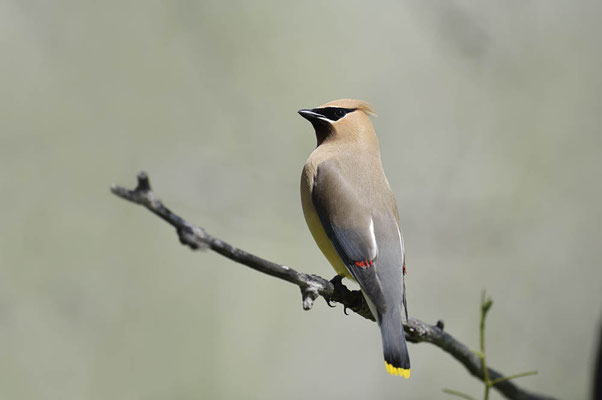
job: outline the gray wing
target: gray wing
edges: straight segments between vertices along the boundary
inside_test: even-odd
[[[312,201],[327,235],[346,267],[376,308],[379,313],[383,314],[387,307],[383,290],[383,285],[377,272],[379,261],[379,250],[377,244],[375,225],[371,212],[359,196],[358,191],[353,189],[348,182],[342,175],[338,165],[333,159],[320,164],[317,169],[312,192]]]

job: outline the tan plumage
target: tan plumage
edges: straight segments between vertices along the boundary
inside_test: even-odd
[[[344,99],[327,103],[312,110],[300,110],[300,114],[310,121],[315,128],[318,145],[309,157],[303,169],[301,180],[301,196],[303,209],[307,224],[318,246],[339,275],[357,280],[381,328],[387,370],[394,375],[409,376],[409,363],[401,322],[401,314],[405,299],[402,270],[404,265],[404,251],[396,203],[382,167],[378,141],[369,117],[375,113],[368,103],[358,100]]]

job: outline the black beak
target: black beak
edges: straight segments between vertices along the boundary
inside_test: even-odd
[[[301,116],[311,122],[316,122],[320,120],[319,118],[324,116],[309,109],[302,109],[297,112],[301,115]]]
[[[319,146],[325,139],[329,134],[332,129],[331,125],[328,121],[322,114],[318,113],[313,110],[309,109],[302,109],[298,111],[301,116],[309,121],[312,125],[315,131],[317,139],[317,145]]]

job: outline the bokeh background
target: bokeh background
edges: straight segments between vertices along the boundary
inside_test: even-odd
[[[303,220],[298,192],[300,171],[315,142],[311,126],[295,112],[344,96],[372,101],[379,115],[373,122],[379,135],[385,168],[398,201],[407,247],[409,314],[429,322],[444,319],[448,331],[473,348],[478,346],[478,304],[482,288],[495,299],[486,329],[490,364],[508,374],[537,368],[539,375],[518,381],[523,387],[569,399],[588,399],[602,302],[601,236],[602,105],[601,3],[594,1],[410,1],[248,2],[244,1],[48,2],[2,0],[0,4],[0,395],[4,399],[249,399],[360,398],[419,399],[450,398],[440,391],[446,386],[480,396],[483,387],[446,353],[428,344],[410,345],[413,377],[408,381],[388,377],[383,364],[377,326],[319,301],[311,312],[303,312],[298,288],[230,262],[214,253],[193,253],[179,244],[171,228],[144,210],[109,194],[111,183],[134,186],[136,172],[146,169],[158,194],[173,210],[231,243],[269,259],[330,278],[334,274],[314,244]]]

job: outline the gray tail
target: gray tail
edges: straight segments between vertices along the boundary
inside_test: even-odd
[[[410,371],[410,362],[406,344],[405,335],[403,329],[400,309],[394,308],[386,312],[381,317],[380,325],[384,355],[387,371],[393,375],[403,376],[409,379]]]

